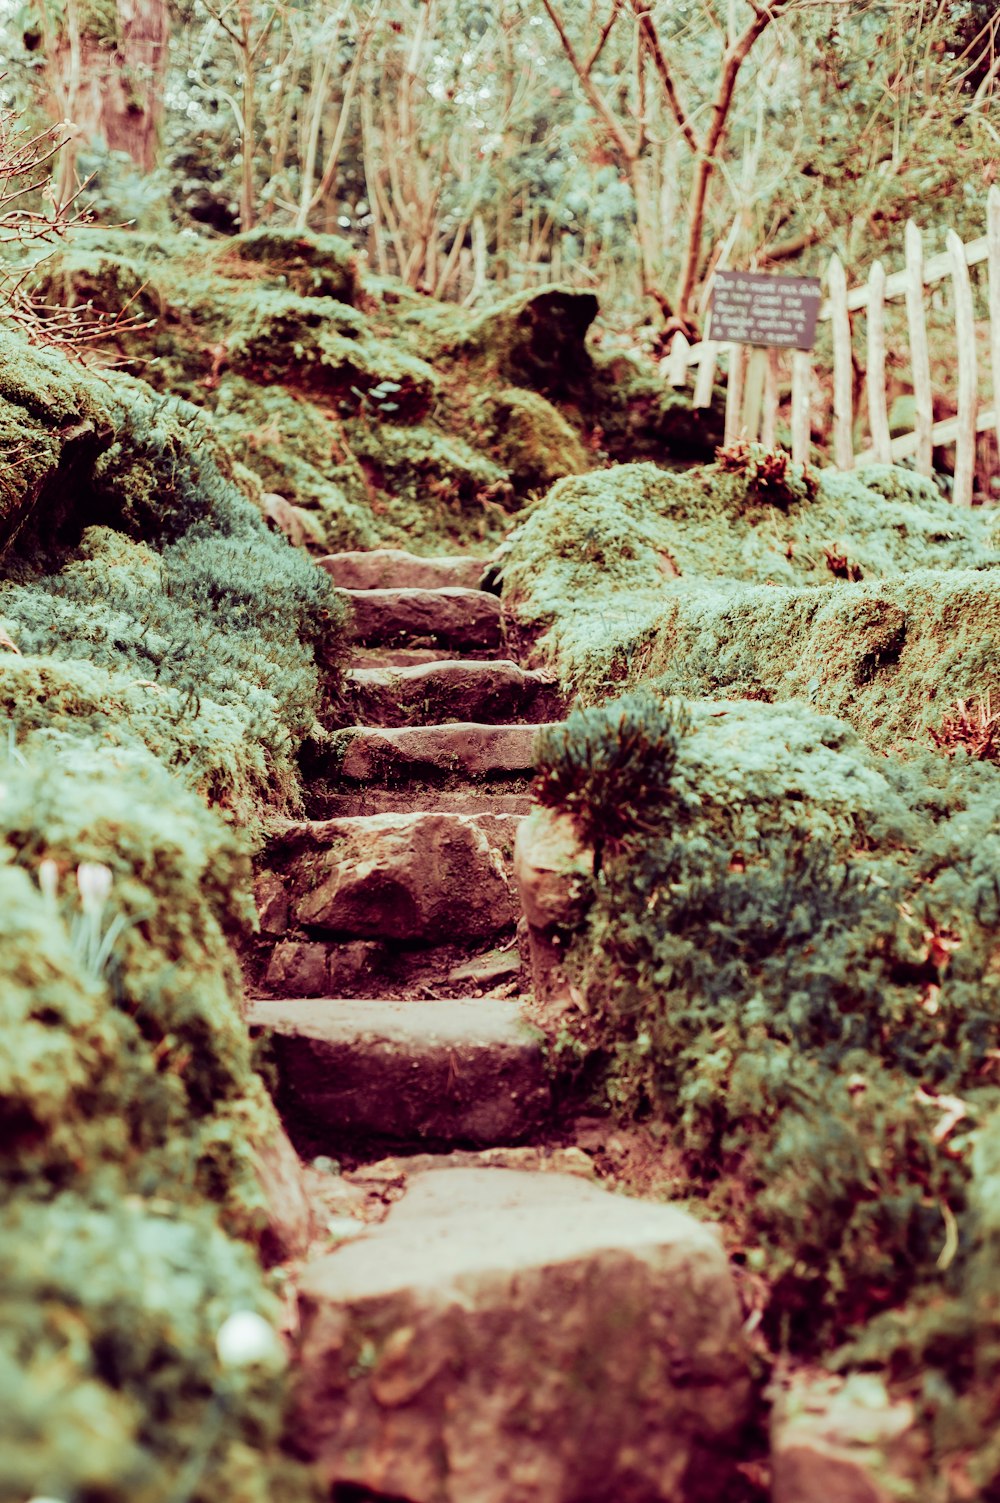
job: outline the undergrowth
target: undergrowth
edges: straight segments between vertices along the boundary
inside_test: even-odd
[[[274,1107],[252,1064],[234,946],[255,926],[250,855],[270,814],[301,808],[296,754],[328,692],[338,692],[344,613],[324,574],[265,525],[255,482],[235,467],[198,412],[121,374],[88,375],[0,336],[0,428],[17,477],[0,493],[0,1174],[5,1201],[0,1443],[3,1503],[40,1495],[103,1501],[310,1497],[311,1482],[281,1451],[284,1387],[279,1372],[230,1372],[216,1349],[216,1332],[230,1314],[255,1311],[273,1328],[278,1312],[261,1267],[274,1251],[262,1166],[278,1130]]]
[[[925,1418],[943,1433],[958,1409],[981,1418],[971,1430],[977,1474],[996,1484],[997,1468],[982,1428],[983,1383],[996,1383],[999,1327],[986,1268],[993,1244],[983,1237],[984,1163],[1000,1109],[995,1073],[1000,1020],[1000,772],[988,762],[925,755],[902,765],[873,756],[846,725],[798,705],[679,703],[646,691],[572,715],[564,727],[541,733],[537,790],[544,803],[573,816],[596,871],[587,920],[568,939],[568,962],[580,1002],[564,1021],[565,1035],[604,1063],[605,1090],[615,1111],[665,1126],[691,1195],[712,1207],[768,1289],[763,1329],[773,1349],[814,1361],[864,1337],[868,1360],[913,1373],[915,1365],[899,1330],[921,1331]]]

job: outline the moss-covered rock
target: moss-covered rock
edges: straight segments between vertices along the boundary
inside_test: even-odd
[[[437,382],[428,363],[371,335],[362,316],[331,298],[305,298],[292,293],[257,288],[231,297],[226,304],[231,326],[224,339],[225,358],[236,370],[265,385],[277,381],[335,401],[343,413],[369,412],[398,420],[418,420],[426,414],[434,398]]]
[[[332,298],[352,306],[363,300],[362,281],[356,254],[348,242],[337,236],[299,232],[289,228],[262,226],[247,233],[228,238],[215,252],[214,259],[222,274],[239,275],[237,268],[240,264],[261,267],[272,277],[278,278],[296,294],[309,297]]]
[[[555,406],[537,393],[517,387],[509,387],[496,392],[489,392],[478,398],[472,408],[473,420],[481,429],[493,455],[511,477],[518,491],[543,489],[567,475],[580,475],[590,468],[590,461],[580,435]]]
[[[551,287],[514,294],[489,308],[472,313],[436,302],[406,307],[398,322],[401,333],[435,360],[479,360],[507,382],[537,390],[551,398],[573,400],[586,386],[591,359],[584,339],[599,310],[596,295],[563,287]]]
[[[630,353],[595,349],[592,353],[592,367],[584,406],[597,446],[620,464],[644,460],[668,464],[709,460],[724,436],[724,392],[718,387],[708,408],[693,407],[690,389],[671,388],[661,374],[642,364]]]
[[[1000,591],[994,524],[988,512],[958,512],[915,476],[887,470],[820,476],[814,499],[769,501],[749,473],[712,467],[673,475],[646,464],[559,482],[513,535],[503,567],[506,601],[524,627],[541,636],[539,650],[553,658],[567,684],[592,696],[655,676],[666,691],[701,697],[805,698],[823,710],[846,716],[879,746],[928,729],[955,698],[984,697],[996,684],[995,638]],[[849,558],[861,579],[848,580],[831,567],[831,559]]]

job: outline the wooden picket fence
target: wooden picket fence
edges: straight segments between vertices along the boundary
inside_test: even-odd
[[[985,235],[967,244],[949,230],[945,253],[924,259],[921,230],[912,221],[906,225],[904,269],[887,274],[881,261],[875,262],[865,283],[849,289],[845,269],[836,254],[830,260],[819,319],[832,325],[832,403],[831,460],[842,471],[867,462],[889,463],[912,458],[918,472],[931,475],[934,448],[955,447],[953,500],[961,505],[972,502],[978,434],[994,429],[1000,452],[1000,188],[993,186],[988,192]],[[775,444],[783,358],[791,355],[791,449],[794,460],[805,464],[811,457],[811,399],[815,370],[814,352],[749,349],[736,344],[728,346],[726,444],[741,437]],[[927,288],[951,278],[954,305],[956,389],[952,394],[955,415],[935,424],[927,320]],[[914,416],[914,430],[891,438],[886,383],[886,302],[904,298]],[[708,339],[694,346],[678,333],[664,364],[668,382],[684,388],[694,367],[694,407],[707,407],[711,401],[721,345]],[[870,444],[857,453],[855,431],[852,314],[865,309],[867,415]],[[985,266],[988,280],[989,360],[992,370],[992,403],[988,408],[981,398],[981,364],[977,352],[971,267]]]

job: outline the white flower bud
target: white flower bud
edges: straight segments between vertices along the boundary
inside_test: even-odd
[[[100,863],[82,862],[77,869],[77,883],[81,898],[84,912],[88,914],[99,914],[111,890],[113,879],[113,875],[109,867]]]
[[[284,1355],[282,1345],[273,1327],[259,1315],[251,1311],[239,1311],[229,1316],[218,1330],[216,1341],[217,1352],[222,1366],[235,1368],[260,1364],[277,1365],[283,1361]]]
[[[38,881],[41,892],[49,902],[54,902],[57,896],[59,881],[59,871],[57,862],[49,857],[41,861],[38,870]]]

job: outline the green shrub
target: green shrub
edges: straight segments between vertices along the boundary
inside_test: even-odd
[[[572,712],[564,723],[544,729],[539,735],[535,754],[539,770],[532,789],[541,804],[573,815],[586,839],[596,846],[617,841],[630,832],[659,826],[664,805],[669,799],[680,743],[688,724],[684,707],[662,703],[651,694],[635,693],[598,710]]]
[[[696,1195],[735,1178],[752,1198],[751,1225],[764,1244],[774,1287],[768,1322],[809,1348],[935,1277],[943,1227],[938,1196],[960,1217],[969,1164],[937,1146],[933,1097],[980,1092],[991,1065],[1000,1011],[1000,888],[1000,771],[983,763],[971,779],[937,767],[937,782],[915,798],[919,770],[877,761],[846,727],[798,706],[694,704],[686,731],[682,711],[647,694],[576,714],[562,731],[540,738],[543,801],[574,816],[583,836],[601,855],[587,923],[571,940],[569,958],[583,1001],[566,1026],[606,1060],[608,1096],[620,1111],[668,1123]]]

